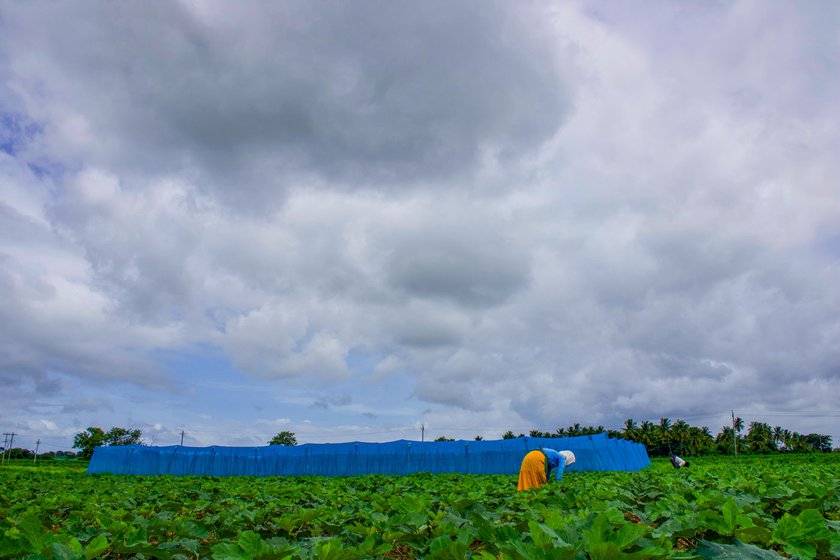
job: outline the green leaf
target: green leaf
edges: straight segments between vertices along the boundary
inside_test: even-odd
[[[68,546],[62,543],[56,542],[52,545],[50,552],[53,559],[58,560],[78,560],[83,557],[80,553],[73,550]]]
[[[245,531],[240,534],[236,542],[243,552],[250,555],[255,556],[264,550],[265,548],[262,538],[259,534],[253,531]]]
[[[338,539],[327,539],[317,543],[315,549],[315,557],[319,560],[352,560],[357,558],[361,558],[357,551],[351,550],[343,547]],[[272,554],[271,559],[285,557],[276,556]]]
[[[757,526],[750,526],[752,527],[740,528],[735,531],[735,536],[741,541],[748,543],[757,543],[763,545],[768,544],[772,538],[772,534],[770,530],[766,528]]]
[[[721,560],[725,559],[756,560],[784,560],[784,557],[774,551],[762,549],[750,544],[744,544],[736,539],[733,544],[722,544],[703,540],[699,542],[696,551],[699,556],[704,559],[714,559]]]
[[[225,542],[223,543],[218,543],[212,547],[212,558],[215,560],[250,560],[254,557],[246,553],[235,543]]]
[[[737,525],[738,507],[733,498],[730,497],[722,506],[722,515],[726,532],[724,534],[728,536],[733,535]]]
[[[614,560],[621,557],[622,553],[616,544],[611,542],[601,542],[586,548],[591,560]]]
[[[463,542],[457,541],[452,541],[448,536],[441,536],[434,539],[430,542],[430,548],[428,558],[431,560],[461,560],[465,558],[469,550],[469,546]]]
[[[786,514],[778,521],[772,537],[772,542],[780,543],[787,553],[807,559],[816,558],[818,547],[829,548],[831,542],[835,537],[827,527],[825,520],[819,510],[811,509],[802,512],[796,517]]]
[[[530,533],[535,545],[544,550],[550,550],[559,547],[569,547],[571,546],[560,537],[556,532],[545,525],[531,520],[529,524]]]
[[[615,533],[611,540],[616,543],[619,549],[623,550],[634,544],[645,535],[647,529],[645,525],[626,524],[616,533]]]
[[[99,534],[90,541],[88,543],[84,550],[84,555],[87,560],[90,560],[102,554],[108,547],[108,538],[103,534]]]
[[[83,552],[83,548],[79,541],[74,537],[70,537],[62,543],[68,548],[75,554],[81,556]]]

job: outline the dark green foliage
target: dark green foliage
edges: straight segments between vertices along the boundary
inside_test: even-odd
[[[106,433],[102,428],[96,427],[89,427],[88,429],[75,435],[74,440],[73,447],[80,450],[79,455],[84,459],[90,459],[96,447],[109,445],[120,446],[135,444],[143,444],[142,438],[142,433],[140,429],[129,429],[118,427],[113,427]]]
[[[297,440],[294,432],[288,431],[281,431],[271,439],[268,443],[270,445],[297,446]]]
[[[79,468],[0,467],[0,558],[286,559],[345,559],[398,558],[512,560],[550,559],[775,558],[830,559],[840,555],[840,455],[784,455],[693,460],[690,470],[675,470],[664,460],[655,460],[652,467],[636,473],[569,472],[560,484],[548,484],[539,490],[516,493],[516,475],[442,475],[250,478],[86,476]]]
[[[767,423],[751,422],[747,434],[743,435],[744,421],[740,418],[734,418],[734,427],[724,426],[715,438],[707,427],[695,427],[682,420],[673,421],[663,416],[656,425],[648,420],[638,424],[631,418],[627,419],[622,430],[607,430],[602,426],[583,426],[578,423],[550,432],[530,429],[529,436],[543,438],[570,437],[605,433],[612,438],[622,438],[645,445],[649,456],[669,456],[673,454],[688,456],[711,453],[734,454],[736,439],[739,453],[765,454],[779,452],[831,452],[832,438],[826,435],[816,434],[801,435],[778,426],[771,428]],[[501,438],[506,439],[524,436],[508,431]]]

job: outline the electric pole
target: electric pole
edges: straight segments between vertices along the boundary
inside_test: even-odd
[[[4,433],[4,440],[2,456],[2,460],[0,460],[0,464],[5,463],[5,460],[6,452],[8,448],[8,433]]]
[[[421,442],[425,441],[424,440],[424,431],[425,427],[424,424],[421,424]]]
[[[182,429],[181,434],[180,446],[183,446],[184,432]]]
[[[40,439],[39,438],[36,442],[36,446],[35,455],[33,459],[33,463],[35,463],[37,460],[38,453],[40,441]]]
[[[8,448],[8,456],[11,461],[11,450],[13,446],[13,441],[16,434],[13,432],[11,433],[4,433],[4,436],[9,438],[7,440],[4,438],[3,462],[4,464]],[[9,441],[7,446],[6,441]]]

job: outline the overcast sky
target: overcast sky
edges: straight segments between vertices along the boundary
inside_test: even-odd
[[[840,8],[838,2],[424,2],[183,2],[6,2],[0,5],[0,427],[24,446],[67,449],[75,432],[92,425],[141,427],[149,444],[191,444],[263,444],[279,430],[293,430],[301,442],[376,441],[437,436],[498,438],[505,430],[551,429],[574,422],[618,428],[625,419],[682,418],[717,432],[731,414],[840,439]]]

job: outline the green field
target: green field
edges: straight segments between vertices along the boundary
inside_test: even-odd
[[[372,476],[346,478],[154,477],[87,476],[80,467],[12,465],[0,468],[0,558],[349,558],[538,559],[589,558],[834,558],[840,556],[840,453],[779,456],[695,459],[690,469],[675,472],[665,460],[656,460],[653,466],[637,473],[568,473],[561,483],[517,495],[515,476],[444,475]]]

